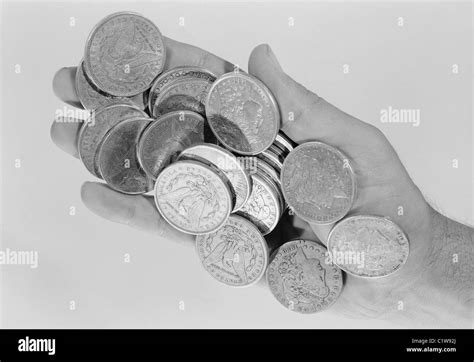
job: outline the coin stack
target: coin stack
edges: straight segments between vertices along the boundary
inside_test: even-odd
[[[129,194],[143,194],[153,191],[156,206],[162,217],[175,228],[185,233],[196,235],[196,250],[205,270],[218,281],[234,287],[249,286],[259,281],[265,274],[271,291],[279,302],[291,310],[303,313],[319,312],[333,304],[342,291],[342,270],[359,277],[374,277],[385,276],[399,269],[408,256],[408,241],[399,227],[388,219],[372,216],[353,216],[346,218],[356,198],[356,179],[348,158],[336,148],[320,142],[309,142],[296,146],[280,129],[280,112],[276,101],[270,91],[261,81],[239,69],[218,77],[208,70],[197,67],[183,66],[163,71],[166,60],[166,48],[160,31],[153,23],[139,14],[123,12],[110,15],[96,25],[87,39],[84,57],[77,69],[76,80],[77,93],[83,106],[91,112],[91,116],[81,127],[78,142],[79,156],[87,169],[117,191]],[[319,241],[291,240],[270,253],[265,237],[272,232],[287,209],[311,224],[335,224],[325,245]],[[349,252],[364,256],[365,264],[353,264],[343,257]]]

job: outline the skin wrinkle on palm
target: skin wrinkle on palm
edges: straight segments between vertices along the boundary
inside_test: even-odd
[[[381,280],[362,280],[347,276],[343,292],[331,311],[355,317],[388,319],[406,326],[449,326],[454,327],[469,326],[472,300],[472,283],[461,282],[460,286],[454,290],[449,286],[459,283],[446,275],[457,276],[449,271],[449,263],[445,258],[440,260],[447,245],[460,250],[459,254],[468,255],[467,260],[472,260],[472,229],[437,214],[425,200],[419,189],[413,183],[392,147],[380,130],[345,113],[297,83],[284,73],[268,45],[260,45],[253,50],[249,60],[249,73],[257,77],[270,89],[277,99],[283,118],[283,129],[290,138],[299,143],[316,139],[337,146],[351,158],[360,188],[352,213],[381,214],[396,217],[397,206],[405,206],[405,217],[400,221],[400,225],[408,235],[413,249],[406,265],[402,270]],[[180,65],[197,65],[209,69],[218,75],[233,70],[233,65],[200,49],[165,38],[168,56],[165,65],[165,70]],[[83,186],[83,201],[93,212],[113,221],[122,219],[127,212],[113,207],[103,208],[101,202],[116,199],[118,204],[126,204],[126,195],[119,194],[100,184],[88,183]],[[73,67],[61,69],[54,78],[53,88],[57,96],[68,104],[76,106],[78,102],[73,83],[75,71]],[[62,149],[70,154],[77,155],[75,147],[79,124],[69,124],[54,122],[51,131],[52,140]],[[280,224],[293,226],[298,224],[295,234],[315,234],[323,241],[329,231],[329,226],[306,225],[296,217],[289,217]],[[147,207],[138,209],[140,203],[136,200],[131,207],[137,207],[129,224],[144,230],[144,226],[136,222],[138,215],[145,214],[151,220],[156,217],[160,221],[147,229],[156,233],[164,223],[155,209]],[[463,229],[463,236],[461,240],[452,237],[452,231],[438,231],[439,217],[454,230]],[[407,304],[408,313],[396,312],[396,303],[401,299],[413,301]],[[431,269],[447,278],[442,286],[428,275]],[[162,227],[162,237],[180,239],[183,234],[171,231]],[[298,116],[295,121],[285,121],[290,111]],[[471,298],[459,298],[459,294],[463,289]],[[94,192],[95,199],[90,199],[84,189]],[[383,169],[392,171],[381,175],[376,169]],[[418,269],[426,270],[424,274],[415,274]],[[148,196],[133,196],[142,201]],[[394,197],[387,198],[387,191]]]

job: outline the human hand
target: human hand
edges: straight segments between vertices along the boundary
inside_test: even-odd
[[[283,131],[296,142],[300,143],[309,140],[318,140],[337,147],[348,156],[356,175],[358,194],[351,213],[381,215],[389,217],[402,227],[410,239],[410,256],[404,268],[392,275],[378,280],[368,280],[346,276],[344,291],[333,309],[357,317],[381,317],[397,311],[398,302],[407,298],[406,291],[426,284],[425,276],[427,268],[431,225],[433,212],[407,173],[389,142],[378,129],[341,111],[294,81],[283,72],[268,46],[262,45],[254,49],[249,59],[249,73],[263,81],[270,89],[276,98],[281,110]],[[189,245],[193,245],[194,237],[180,232],[168,225],[160,216],[151,197],[142,195],[136,196],[122,194],[112,190],[104,184],[87,182],[82,186],[81,195],[84,203],[93,212],[109,220],[125,224],[154,233],[161,238]],[[200,49],[165,38],[167,53],[165,70],[184,65],[204,67],[219,75],[234,70],[233,64]],[[322,241],[326,241],[331,225],[321,226],[309,225],[297,217],[286,214],[278,228],[267,238],[271,247],[296,237],[314,239],[313,230]],[[60,148],[77,157],[77,139],[80,123],[54,122],[51,131],[52,138]],[[74,86],[75,67],[62,69],[55,75],[53,87],[59,98],[75,107],[80,105]],[[404,211],[402,216],[397,215],[400,205]],[[294,121],[289,120],[290,111],[294,116]]]
[[[348,157],[355,174],[357,186],[357,197],[349,214],[386,216],[399,225],[408,236],[410,244],[410,254],[406,263],[399,271],[384,278],[374,279],[358,278],[345,273],[344,290],[331,310],[353,317],[383,319],[411,327],[452,327],[469,326],[469,314],[473,312],[469,305],[470,288],[465,270],[472,257],[472,245],[467,245],[472,230],[442,216],[432,209],[411,179],[390,143],[379,129],[347,114],[297,83],[283,71],[269,46],[261,45],[253,50],[249,60],[249,72],[265,83],[278,101],[282,118],[282,130],[294,141],[298,143],[317,140],[336,147]],[[320,240],[325,242],[333,225],[310,225]],[[462,267],[453,266],[451,250],[467,254],[466,261]],[[458,240],[451,240],[449,235],[440,230],[441,224],[464,236]]]

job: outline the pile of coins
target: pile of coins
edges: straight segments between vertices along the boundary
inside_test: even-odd
[[[278,105],[270,90],[258,79],[238,69],[218,77],[208,70],[197,67],[183,66],[163,71],[166,60],[166,48],[159,29],[149,20],[136,13],[122,12],[110,15],[96,25],[87,39],[84,57],[77,69],[76,82],[77,93],[84,108],[91,110],[91,116],[81,127],[78,142],[79,155],[86,168],[95,176],[102,179],[114,190],[129,194],[143,194],[153,191],[156,206],[163,219],[182,232],[196,235],[196,250],[205,270],[217,280],[233,287],[249,286],[259,281],[265,274],[271,291],[279,302],[289,309],[303,313],[312,313],[326,309],[336,301],[343,288],[342,270],[359,277],[378,277],[388,275],[401,267],[408,257],[408,241],[402,230],[390,220],[375,216],[353,216],[343,219],[350,211],[356,197],[356,179],[348,158],[334,147],[320,142],[309,142],[296,146],[280,129],[281,123]],[[311,224],[335,224],[325,245],[319,241],[293,240],[285,243],[275,250],[269,250],[265,236],[272,233],[287,209]],[[364,263],[352,263],[346,256],[351,253],[363,256]]]

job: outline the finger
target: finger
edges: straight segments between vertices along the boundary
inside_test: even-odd
[[[264,44],[258,46],[253,50],[249,59],[249,73],[255,76],[265,83],[275,97],[279,105],[282,118],[282,130],[297,143],[316,139],[337,146],[347,141],[348,137],[358,137],[360,133],[354,134],[354,128],[369,127],[369,125],[347,114],[329,103],[294,80],[284,72],[269,45]]]
[[[77,142],[82,121],[74,119],[70,119],[65,117],[61,117],[56,119],[52,124],[50,131],[50,134],[53,141],[58,147],[67,153],[77,158],[78,158]]]
[[[166,48],[166,57],[165,68],[166,70],[181,66],[197,66],[209,70],[217,76],[233,71],[233,64],[215,55],[200,48],[164,37]]]
[[[75,86],[75,79],[77,67],[65,67],[58,70],[55,75],[53,79],[53,90],[56,96],[64,102],[74,107],[83,109],[83,107],[79,99]]]
[[[129,195],[120,193],[113,190],[104,184],[92,182],[87,182],[83,184],[81,191],[81,197],[86,207],[94,213],[108,220],[126,225],[155,234],[161,238],[184,244],[193,245],[194,236],[182,233],[170,226],[161,216],[154,205],[152,198],[144,195]]]

